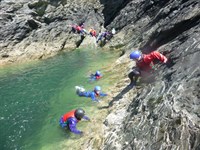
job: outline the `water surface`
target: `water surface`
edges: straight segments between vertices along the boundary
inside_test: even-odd
[[[95,108],[97,104],[92,102],[90,99],[78,97],[75,93],[75,85],[83,85],[87,90],[92,90],[95,85],[101,85],[104,91],[113,84],[109,77],[110,74],[105,71],[109,65],[117,56],[111,52],[106,52],[101,50],[87,49],[79,49],[74,51],[61,54],[49,59],[21,65],[14,65],[0,69],[0,125],[1,123],[0,130],[1,135],[0,148],[1,150],[26,149],[30,150],[43,149],[55,149],[58,143],[72,136],[69,132],[65,132],[59,127],[58,122],[61,115],[72,109],[80,107],[84,108],[88,114],[92,117],[92,112]],[[100,70],[104,73],[104,78],[97,82],[89,83],[87,76],[96,70]],[[81,123],[79,127],[86,125],[86,123]]]

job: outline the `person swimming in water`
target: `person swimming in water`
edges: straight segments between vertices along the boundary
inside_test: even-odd
[[[68,112],[62,116],[61,117],[59,121],[59,123],[62,128],[66,128],[70,130],[72,133],[81,135],[82,133],[83,135],[83,131],[78,130],[76,127],[78,122],[82,120],[80,119],[86,119],[84,120],[90,121],[89,116],[88,118],[85,114],[85,111],[81,108],[79,108],[75,110],[72,110]]]
[[[101,92],[101,87],[99,86],[95,86],[94,90],[92,91],[84,91],[86,90],[82,87],[78,86],[74,87],[76,88],[76,94],[80,96],[81,97],[89,97],[93,100],[91,101],[100,102],[98,99],[98,97],[104,97],[108,95],[106,94]]]

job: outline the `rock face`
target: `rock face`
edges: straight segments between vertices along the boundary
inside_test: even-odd
[[[30,59],[38,59],[47,57],[53,55],[59,51],[66,49],[73,49],[80,45],[80,41],[82,41],[81,36],[77,34],[72,34],[70,25],[84,23],[85,21],[85,28],[87,29],[93,27],[99,28],[103,22],[102,15],[95,11],[99,5],[98,1],[92,0],[77,0],[73,1],[65,0],[22,0],[18,1],[10,0],[2,0],[0,7],[0,27],[1,25],[0,32],[1,36],[0,39],[0,63],[6,62],[10,61],[11,62]]]
[[[18,1],[10,0],[2,0],[0,7],[0,22],[1,28],[0,47],[1,62],[6,61],[16,61],[21,58],[28,59],[33,59],[44,58],[66,48],[75,48],[79,46],[83,47],[92,42],[96,47],[95,39],[89,37],[82,39],[79,35],[71,33],[70,24],[79,24],[84,22],[86,30],[93,26],[99,32],[103,25],[107,30],[116,29],[116,34],[105,46],[105,48],[120,49],[124,52],[112,69],[126,80],[119,81],[114,89],[117,90],[107,107],[110,113],[104,121],[104,133],[102,133],[102,146],[98,148],[107,150],[114,149],[124,149],[163,150],[165,149],[196,150],[200,149],[200,60],[200,5],[199,0],[93,0],[28,0],[22,0]],[[136,88],[132,89],[127,88],[127,73],[133,64],[129,62],[128,55],[132,49],[139,49],[146,53],[157,50],[166,55],[170,59],[167,65],[156,64],[155,81],[151,83],[145,83],[141,81],[141,85]],[[82,145],[82,149],[96,149],[91,141],[95,141],[94,137],[90,137],[94,139]]]
[[[171,59],[169,65],[156,65],[157,69],[155,75],[157,80],[150,84],[145,84],[138,89],[134,89],[123,92],[126,88],[121,91],[121,96],[115,96],[112,101],[117,101],[115,105],[110,105],[111,112],[105,120],[105,142],[101,149],[149,149],[153,150],[164,149],[179,149],[183,150],[188,149],[200,150],[200,71],[198,58],[200,57],[200,15],[199,2],[194,0],[186,1],[155,1],[157,0],[145,1],[140,0],[138,1],[129,1],[123,9],[113,20],[108,26],[115,26],[119,30],[123,31],[127,34],[122,34],[123,43],[128,43],[124,48],[138,48],[142,49],[144,53],[157,49]],[[118,44],[114,40],[113,45]],[[126,104],[130,102],[130,106]]]

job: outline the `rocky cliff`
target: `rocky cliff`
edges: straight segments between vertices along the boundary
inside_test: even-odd
[[[145,53],[155,50],[162,51],[170,60],[169,65],[157,65],[157,71],[155,72],[156,80],[151,83],[147,83],[141,82],[141,85],[133,89],[128,89],[126,79],[118,83],[118,87],[124,86],[113,98],[108,107],[112,113],[109,114],[104,122],[105,141],[101,148],[104,149],[149,149],[153,150],[164,149],[176,149],[187,150],[191,149],[195,150],[200,149],[200,71],[198,58],[200,57],[200,12],[199,1],[191,0],[169,0],[165,1],[153,0],[139,0],[137,1],[127,1],[126,5],[121,6],[122,9],[116,13],[113,17],[107,17],[106,23],[110,26],[115,26],[120,32],[121,36],[116,38],[115,42],[118,41],[126,45],[125,49],[129,50],[133,48],[139,48]],[[132,64],[127,64],[125,60],[128,58],[128,53],[118,60],[120,63],[113,67],[120,68],[120,72],[127,72]],[[126,74],[122,74],[122,76],[126,77]]]
[[[66,48],[74,48],[80,45],[82,42],[86,44],[92,40],[85,41],[78,35],[71,33],[70,24],[85,22],[86,29],[94,26],[99,32],[102,28],[102,24],[106,29],[110,30],[114,27],[118,33],[105,45],[105,48],[112,49],[119,49],[123,51],[122,55],[113,66],[113,72],[117,75],[118,81],[113,89],[110,93],[109,104],[104,106],[99,107],[100,111],[108,111],[109,115],[105,119],[99,118],[99,122],[103,122],[102,127],[86,137],[87,141],[79,141],[82,149],[144,149],[149,149],[153,150],[164,149],[196,150],[200,149],[200,64],[199,60],[200,54],[200,4],[198,0],[98,0],[74,0],[73,2],[68,0],[41,0],[33,1],[21,0],[17,2],[13,0],[1,0],[1,26],[0,31],[1,35],[0,42],[1,47],[0,51],[1,57],[1,62],[15,61],[21,58],[31,59],[38,58],[44,58]],[[137,48],[141,49],[145,53],[157,50],[166,55],[170,59],[168,65],[156,64],[155,81],[147,82],[141,80],[138,86],[132,89],[127,88],[128,81],[127,76],[128,72],[134,64],[128,58],[130,51]]]
[[[20,61],[25,61],[31,59],[39,59],[48,57],[54,55],[60,51],[64,49],[73,49],[79,46],[83,39],[80,35],[72,34],[70,25],[77,24],[85,23],[85,28],[88,29],[92,27],[99,29],[103,23],[103,17],[101,13],[97,12],[98,7],[100,7],[100,3],[95,0],[76,0],[72,1],[68,0],[21,0],[17,1],[13,0],[2,0],[0,7],[0,35],[1,33],[0,42],[0,63],[6,63]]]

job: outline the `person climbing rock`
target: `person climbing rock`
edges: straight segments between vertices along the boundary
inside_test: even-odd
[[[89,116],[88,118],[85,114],[85,111],[81,108],[79,108],[75,110],[70,110],[72,111],[68,112],[61,117],[59,121],[59,123],[62,128],[66,128],[69,129],[72,133],[77,134],[81,134],[79,135],[83,134],[83,131],[78,130],[76,127],[77,123],[83,119],[90,121]]]
[[[87,31],[83,28],[83,24],[82,26],[76,25],[71,25],[72,29],[73,34],[74,33],[77,33],[81,35],[82,36],[86,35],[87,33],[88,35]]]
[[[95,74],[91,74],[90,77],[90,79],[91,81],[98,80],[103,77],[102,76],[102,75],[100,71],[96,71]]]
[[[104,37],[105,42],[107,40],[107,36],[112,34],[108,33],[110,32],[104,32],[100,33],[100,34],[97,39],[96,43],[98,43],[98,42],[103,40]]]
[[[75,86],[76,92],[76,94],[80,96],[81,97],[89,97],[93,100],[91,101],[100,102],[97,98],[99,97],[103,97],[108,95],[106,94],[101,92],[101,87],[99,86],[95,86],[94,90],[92,91],[85,91],[85,89],[79,86]]]
[[[166,63],[168,60],[165,56],[160,53],[156,51],[150,52],[152,53],[145,55],[147,54],[142,54],[140,50],[136,50],[130,53],[130,59],[136,61],[136,67],[134,67],[132,71],[128,74],[128,76],[131,82],[130,81],[129,87],[132,87],[137,84],[136,83],[139,76],[145,77],[146,76],[153,71],[154,63],[157,60],[161,61],[162,63]]]
[[[96,34],[96,30],[95,30],[92,28],[89,29],[89,33],[92,37],[96,37],[97,35]]]
[[[75,33],[77,32],[76,27],[77,29],[77,25],[71,25],[72,29],[72,32]]]

